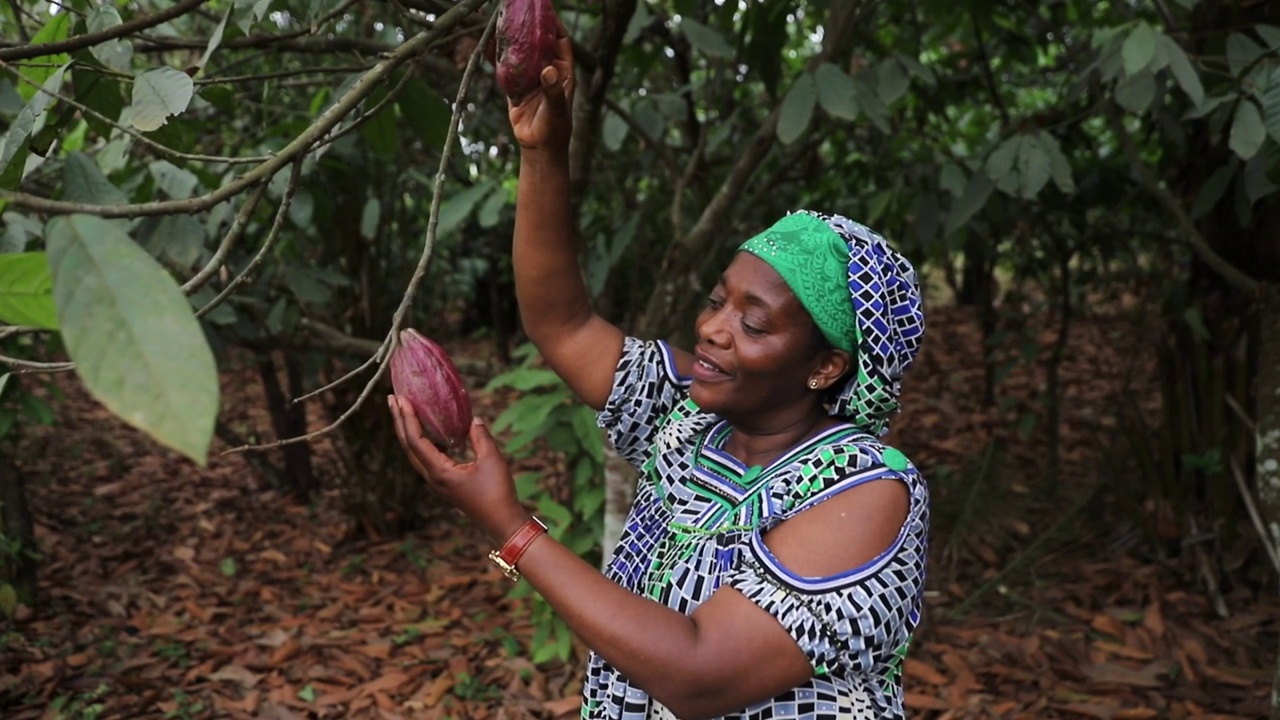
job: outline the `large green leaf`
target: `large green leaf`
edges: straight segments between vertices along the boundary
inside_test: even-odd
[[[58,323],[52,296],[52,281],[45,253],[41,252],[0,254],[0,321],[11,324],[52,329],[57,329]]]
[[[1257,107],[1251,100],[1243,99],[1238,104],[1231,128],[1229,139],[1229,146],[1240,158],[1247,160],[1255,155],[1261,147],[1266,138],[1267,134],[1261,115]]]
[[[981,172],[976,172],[971,176],[963,196],[953,203],[948,214],[945,230],[945,234],[949,236],[968,223],[973,216],[985,206],[995,186],[991,178]]]
[[[1154,78],[1150,72],[1144,70],[1121,81],[1115,91],[1116,101],[1126,110],[1132,113],[1139,114],[1144,112],[1155,98],[1156,90]]]
[[[832,63],[822,63],[815,72],[818,102],[827,113],[835,117],[847,120],[855,120],[858,115],[858,106],[856,96],[856,85],[852,79],[844,70]]]
[[[165,125],[169,117],[185,111],[194,94],[194,84],[192,78],[185,73],[169,67],[161,67],[150,70],[135,77],[133,89],[130,121],[134,127],[145,132],[154,131]]]
[[[1232,75],[1238,77],[1266,52],[1254,39],[1235,31],[1226,38],[1226,52],[1228,64]]]
[[[1178,84],[1194,105],[1198,107],[1204,101],[1204,89],[1198,74],[1185,52],[1174,40],[1166,35],[1161,34],[1159,39],[1162,49],[1167,56],[1169,69]]]
[[[66,158],[63,168],[65,194],[66,200],[95,205],[123,204],[127,202],[127,198],[123,192],[111,183],[92,158],[82,152],[71,152]]]
[[[117,38],[105,42],[101,42],[88,48],[92,55],[105,66],[121,72],[130,71],[133,55],[133,46],[128,40]],[[113,4],[105,3],[94,7],[86,15],[86,25],[89,33],[97,33],[121,25],[122,21],[120,14]]]
[[[1211,175],[1198,192],[1190,212],[1192,219],[1199,219],[1211,210],[1218,203],[1225,193],[1238,167],[1238,161],[1234,158],[1229,162],[1220,167]]]
[[[65,52],[52,55],[41,56],[29,66],[23,65],[22,70],[25,79],[18,82],[18,91],[24,101],[30,101],[37,96],[39,87],[46,85],[49,79],[71,60]],[[67,39],[73,22],[70,12],[60,12],[50,18],[38,33],[32,39],[32,44],[36,45],[57,42]]]
[[[789,90],[781,105],[776,131],[777,138],[784,144],[790,144],[802,136],[811,122],[817,98],[817,88],[813,75],[807,72],[800,75]]]
[[[457,229],[472,212],[478,202],[487,194],[492,191],[495,184],[495,180],[485,180],[452,196],[441,204],[437,226],[437,235],[442,238]]]
[[[680,28],[694,48],[710,56],[730,58],[734,56],[733,48],[726,42],[722,34],[717,30],[704,24],[685,18],[681,20]]]
[[[1277,68],[1272,74],[1262,98],[1263,109],[1265,116],[1265,123],[1268,133],[1275,142],[1280,143],[1280,68]]]
[[[1035,135],[1027,135],[1019,145],[1018,162],[1018,168],[1020,179],[1020,196],[1026,199],[1031,199],[1037,196],[1050,179],[1052,172],[1052,161],[1050,156],[1043,148]]]
[[[216,364],[201,327],[174,279],[115,223],[94,216],[72,215],[53,218],[46,227],[49,263],[53,280],[53,294],[64,345],[88,391],[123,420],[201,464],[205,463],[220,400]]]
[[[1122,55],[1124,68],[1126,76],[1131,76],[1147,68],[1155,56],[1157,43],[1157,33],[1147,22],[1139,22],[1126,38],[1122,47]]]
[[[61,87],[66,67],[59,68],[44,81],[43,88],[49,92],[38,92],[29,99],[9,128],[3,148],[0,148],[0,189],[15,190],[21,181],[27,157],[29,153],[31,136],[52,101],[53,97],[50,93],[58,93]]]

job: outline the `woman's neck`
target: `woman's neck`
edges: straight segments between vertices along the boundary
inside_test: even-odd
[[[766,466],[778,457],[805,440],[837,424],[836,420],[826,415],[815,415],[809,414],[792,421],[769,426],[752,427],[744,423],[731,423],[732,430],[723,447],[724,451],[749,467],[755,465]]]

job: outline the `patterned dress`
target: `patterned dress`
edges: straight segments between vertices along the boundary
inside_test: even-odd
[[[723,717],[738,720],[885,720],[903,717],[900,667],[911,633],[918,621],[924,578],[928,516],[928,488],[917,470],[898,452],[849,424],[838,425],[799,445],[764,468],[748,468],[722,450],[730,429],[724,421],[699,409],[688,397],[689,378],[679,377],[666,344],[627,338],[609,399],[599,418],[619,453],[643,472],[634,503],[606,575],[626,588],[688,615],[722,585],[734,588],[775,617],[792,636],[814,667],[814,678],[784,694]],[[887,477],[906,483],[911,495],[908,516],[895,542],[879,556],[850,572],[822,578],[796,576],[776,559],[762,541],[763,534],[784,520],[856,485]],[[596,654],[590,654],[581,717],[591,719],[638,720],[675,717]]]

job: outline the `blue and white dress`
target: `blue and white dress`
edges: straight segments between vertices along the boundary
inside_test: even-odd
[[[632,508],[606,574],[622,586],[688,615],[724,584],[735,589],[776,618],[807,656],[815,673],[808,682],[776,697],[723,717],[735,720],[890,720],[904,717],[900,665],[920,613],[927,550],[928,492],[923,478],[902,454],[851,424],[837,425],[787,452],[765,468],[746,467],[721,449],[731,429],[723,420],[698,408],[689,397],[689,379],[678,375],[668,345],[627,338],[609,399],[598,417],[618,452],[643,472]],[[902,481],[910,491],[910,510],[896,540],[880,556],[849,572],[826,578],[798,577],[771,554],[761,536],[785,520],[849,488],[884,477]],[[644,720],[674,716],[596,654],[590,654],[581,717],[589,719]]]

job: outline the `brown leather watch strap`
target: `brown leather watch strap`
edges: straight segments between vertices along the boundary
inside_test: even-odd
[[[516,567],[519,560],[532,543],[541,535],[547,532],[546,526],[538,518],[534,517],[524,523],[504,544],[500,550],[490,552],[488,556],[502,570],[504,575],[514,582],[520,580],[520,574]]]

